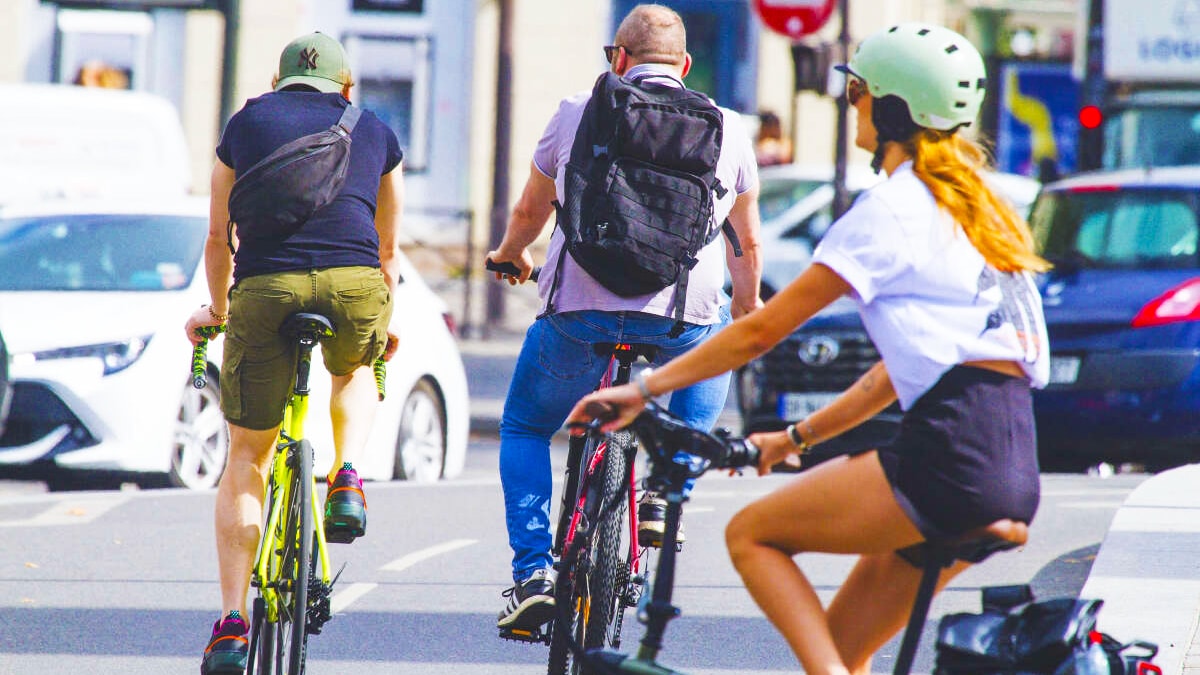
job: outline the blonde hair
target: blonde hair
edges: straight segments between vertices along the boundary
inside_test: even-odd
[[[1033,237],[1027,224],[1005,199],[998,197],[982,178],[981,172],[990,166],[990,155],[980,144],[957,133],[923,128],[903,145],[912,158],[914,174],[928,187],[938,205],[958,223],[974,246],[993,267],[1002,272],[1030,271],[1043,272],[1052,268],[1051,264],[1035,252]]]

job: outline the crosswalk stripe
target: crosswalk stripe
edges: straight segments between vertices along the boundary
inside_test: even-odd
[[[430,558],[462,548],[477,543],[475,539],[456,539],[437,545],[433,546],[408,554],[389,563],[380,568],[384,571],[399,572]]]

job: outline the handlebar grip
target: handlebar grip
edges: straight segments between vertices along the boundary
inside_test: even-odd
[[[378,357],[373,364],[373,370],[379,401],[383,401],[385,398],[386,363],[382,357]]]
[[[510,262],[496,263],[489,258],[485,260],[485,268],[489,271],[496,272],[513,277],[520,277],[520,270],[514,263]],[[529,279],[536,282],[540,276],[541,266],[535,266],[531,272]]]
[[[195,344],[192,351],[192,386],[196,389],[204,389],[207,384],[207,360],[206,355],[208,341],[226,330],[223,324],[219,326],[204,326],[196,328],[194,332],[203,338],[200,342]]]

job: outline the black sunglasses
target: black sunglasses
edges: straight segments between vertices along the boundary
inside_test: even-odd
[[[609,64],[612,64],[616,56],[618,50],[624,48],[620,45],[607,45],[603,47],[606,60]]]
[[[869,90],[865,81],[853,75],[847,75],[846,92],[847,100],[851,106],[856,106],[859,100],[864,96],[869,95]]]

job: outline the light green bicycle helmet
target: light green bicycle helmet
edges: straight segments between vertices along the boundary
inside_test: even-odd
[[[896,96],[907,104],[912,121],[922,127],[948,131],[974,123],[986,93],[986,70],[980,53],[965,37],[945,27],[920,23],[902,23],[871,35],[861,43],[847,65],[842,69],[865,81],[873,98]]]

